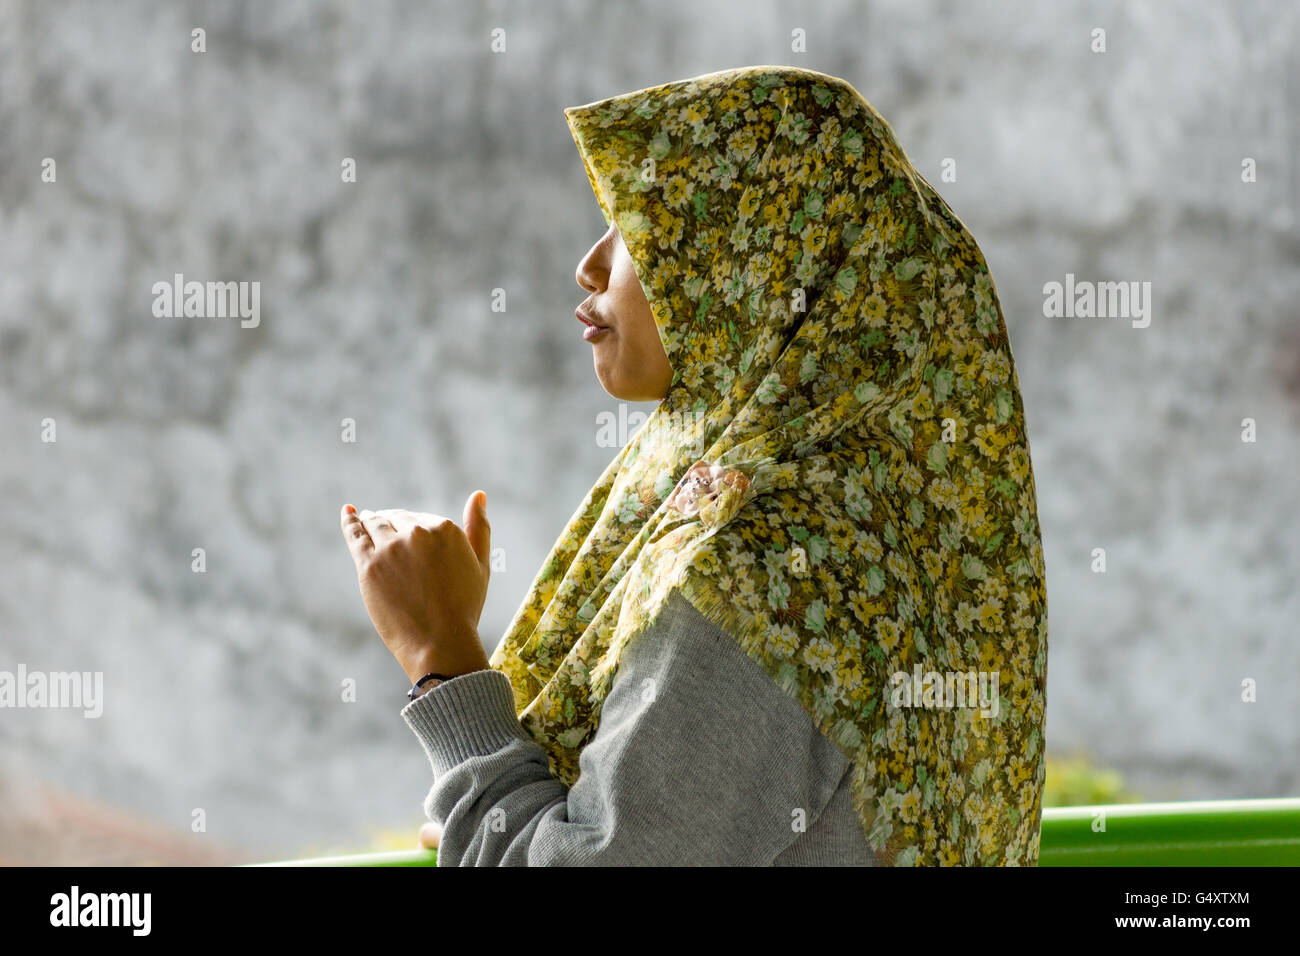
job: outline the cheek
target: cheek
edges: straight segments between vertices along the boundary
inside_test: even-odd
[[[629,262],[615,274],[611,274],[610,289],[614,296],[617,313],[621,322],[621,328],[626,331],[625,338],[642,350],[658,341],[658,334],[650,308],[639,280]]]
[[[615,300],[621,315],[635,309],[636,303],[644,298],[639,281],[629,259],[620,258],[614,263],[609,280],[609,291]]]
[[[656,354],[660,349],[658,334],[652,318],[647,311],[637,315],[635,321],[628,323],[627,334],[624,338],[625,353],[629,361],[634,362],[639,372],[651,368],[655,365]]]

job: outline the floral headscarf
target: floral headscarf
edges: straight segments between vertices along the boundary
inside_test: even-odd
[[[615,220],[647,297],[674,374],[667,396],[606,468],[553,547],[490,662],[510,677],[521,724],[548,752],[552,774],[572,786],[627,642],[653,622],[669,591],[678,590],[707,618],[725,628],[852,762],[852,793],[866,839],[882,864],[1036,864],[1039,845],[1047,639],[1045,572],[1018,378],[993,280],[974,238],[904,155],[886,121],[846,81],[806,69],[760,65],[706,74],[564,110],[606,222]],[[953,675],[992,680],[993,707],[953,704]]]

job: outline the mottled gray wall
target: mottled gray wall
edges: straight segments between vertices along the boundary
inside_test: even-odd
[[[365,842],[371,826],[416,827],[428,778],[422,752],[399,718],[405,679],[370,627],[336,522],[341,502],[459,514],[468,494],[482,486],[507,570],[495,574],[481,631],[494,644],[558,531],[613,452],[596,444],[596,413],[619,406],[599,388],[575,318],[575,263],[605,228],[560,111],[619,92],[748,63],[792,63],[846,78],[888,118],[910,156],[982,242],[1004,306],[1027,408],[1050,585],[1049,749],[1086,749],[1153,797],[1202,798],[1300,793],[1296,471],[1300,463],[1300,21],[1295,3],[734,2],[574,3],[10,3],[0,5],[0,475],[9,522],[0,558],[0,669],[103,670],[106,711],[97,721],[66,711],[0,710],[0,775],[26,775],[187,831],[192,807],[207,810],[208,839],[264,855]],[[261,321],[154,318],[152,284],[180,272],[188,278],[261,282]],[[1077,278],[1152,282],[1152,323],[1043,317],[1043,283]],[[1239,703],[1246,677],[1259,681],[1258,704]],[[341,183],[342,158],[357,159],[358,183]],[[338,702],[343,679],[358,681],[359,701]],[[506,52],[489,51],[489,30],[506,29]],[[192,28],[206,29],[207,53],[190,52]],[[356,419],[358,442],[340,441],[341,419]],[[1241,182],[1242,158],[1257,160],[1258,182]],[[1258,442],[1240,441],[1244,417],[1258,421]],[[506,289],[507,312],[489,311],[492,289]],[[1107,573],[1091,571],[1092,549],[1107,549]],[[191,572],[191,550],[206,549],[207,573]],[[807,31],[807,53],[790,51],[792,29]],[[1091,52],[1092,28],[1106,29],[1107,52]],[[56,420],[57,443],[41,441],[43,419]],[[57,161],[57,181],[41,182],[44,158]]]

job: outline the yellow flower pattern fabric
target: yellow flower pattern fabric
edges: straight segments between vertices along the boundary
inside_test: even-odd
[[[594,736],[624,646],[650,625],[673,589],[736,638],[851,760],[854,802],[867,841],[883,865],[1036,865],[1043,775],[1047,625],[1044,563],[1019,383],[993,278],[972,235],[907,159],[888,124],[846,81],[812,70],[760,65],[716,72],[567,109],[565,115],[606,222],[615,221],[643,286],[674,373],[667,396],[613,459],[568,522],[490,660],[511,679],[520,722],[547,751],[553,775],[572,786],[583,746]],[[995,675],[996,705],[982,709],[933,694],[932,675]],[[899,675],[925,695],[905,707]],[[774,818],[790,821],[798,808],[773,808]]]

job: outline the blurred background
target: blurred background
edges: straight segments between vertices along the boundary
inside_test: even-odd
[[[408,682],[369,624],[337,522],[342,502],[460,515],[470,493],[485,489],[498,560],[480,630],[491,651],[565,521],[615,452],[600,424],[611,414],[621,442],[653,406],[620,404],[600,389],[576,318],[575,265],[606,229],[562,115],[563,107],[734,66],[789,63],[845,78],[887,118],[911,159],[979,239],[997,284],[1023,389],[1049,580],[1049,801],[1300,796],[1299,516],[1294,495],[1300,455],[1300,7],[1290,2],[945,2],[938,0],[564,2],[2,2],[0,9],[0,486],[11,518],[0,555],[0,670],[103,672],[103,716],[70,709],[0,708],[0,863],[211,863],[414,846],[431,771],[399,714]],[[1151,323],[1044,316],[1044,283],[1087,280],[1151,283]],[[153,283],[186,280],[260,282],[260,321],[155,317]]]

